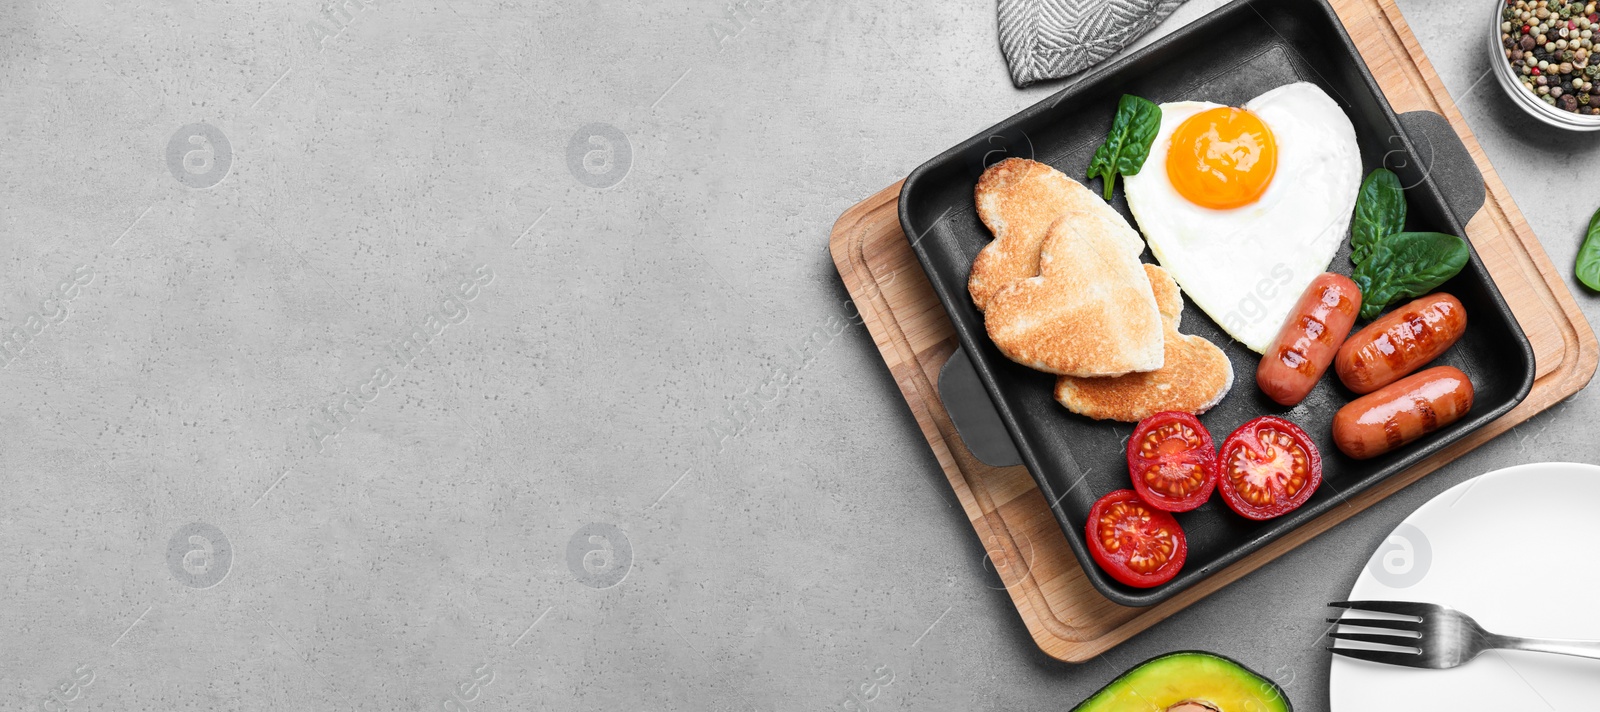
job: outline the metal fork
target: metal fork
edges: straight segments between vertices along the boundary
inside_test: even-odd
[[[1467,615],[1445,606],[1425,603],[1386,601],[1341,601],[1328,606],[1358,611],[1375,612],[1410,616],[1413,620],[1338,617],[1326,619],[1331,623],[1338,623],[1327,633],[1334,639],[1379,644],[1408,649],[1403,651],[1328,647],[1334,653],[1366,661],[1422,668],[1443,669],[1456,667],[1470,661],[1485,650],[1502,649],[1545,652],[1600,659],[1600,641],[1525,638],[1500,635],[1486,631]],[[1383,634],[1340,632],[1340,625],[1393,631]]]

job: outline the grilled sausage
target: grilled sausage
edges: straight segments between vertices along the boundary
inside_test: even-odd
[[[1346,276],[1325,272],[1314,279],[1298,301],[1258,365],[1256,381],[1261,391],[1278,404],[1286,406],[1297,405],[1307,396],[1325,372],[1354,323],[1362,301],[1359,287]]]
[[[1349,338],[1339,350],[1335,360],[1336,371],[1346,387],[1358,394],[1371,393],[1423,367],[1452,346],[1464,333],[1467,322],[1465,310],[1459,300],[1449,294],[1439,293],[1417,299],[1376,320]]]
[[[1351,402],[1336,412],[1333,423],[1333,439],[1340,450],[1354,459],[1366,459],[1388,452],[1458,420],[1470,410],[1474,397],[1474,389],[1466,375],[1454,367],[1440,366],[1410,376]]]

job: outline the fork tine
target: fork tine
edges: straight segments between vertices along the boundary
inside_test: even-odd
[[[1342,601],[1328,603],[1329,606],[1354,610],[1378,612],[1422,617],[1440,609],[1433,604],[1398,601]]]
[[[1421,625],[1420,621],[1389,619],[1337,617],[1324,619],[1329,623],[1338,623],[1345,626],[1351,626],[1377,628],[1400,631],[1419,632]]]
[[[1424,658],[1420,654],[1334,647],[1325,648],[1330,652],[1361,660],[1372,662],[1413,667],[1426,667]]]
[[[1414,649],[1420,652],[1420,638],[1411,636],[1384,634],[1352,633],[1335,631],[1328,635],[1335,639],[1380,644]]]

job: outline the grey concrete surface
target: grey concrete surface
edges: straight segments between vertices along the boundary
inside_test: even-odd
[[[353,709],[768,710],[839,709],[861,683],[878,683],[871,710],[1063,710],[1134,662],[1175,648],[1217,650],[1278,678],[1301,711],[1327,708],[1322,602],[1341,597],[1389,528],[1436,492],[1492,468],[1545,459],[1595,460],[1600,403],[1588,390],[1096,660],[1062,665],[1035,649],[842,290],[824,243],[837,214],[948,146],[1060,88],[1012,89],[996,44],[992,3],[750,2],[730,21],[727,3],[310,2],[0,1],[0,165],[0,325],[30,334],[0,373],[0,573],[0,694],[13,709]],[[1567,273],[1596,193],[1595,139],[1558,136],[1517,115],[1484,72],[1475,19],[1445,0],[1399,2],[1554,261]],[[1167,32],[1218,2],[1197,0],[1161,27]],[[1592,319],[1600,304],[1580,287],[1578,300]]]

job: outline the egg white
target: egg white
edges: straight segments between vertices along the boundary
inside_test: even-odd
[[[1195,205],[1180,195],[1168,180],[1166,165],[1173,131],[1189,117],[1220,105],[1202,102],[1161,103],[1162,125],[1140,173],[1124,178],[1126,198],[1141,230],[1159,264],[1171,273],[1186,294],[1231,336],[1260,354],[1266,350],[1308,284],[1328,267],[1346,234],[1362,177],[1361,159],[1353,125],[1337,104],[1316,85],[1301,82],[1278,87],[1251,100],[1242,107],[1254,113],[1271,129],[1277,149],[1277,168],[1269,185],[1257,202],[1234,209],[1218,210]]]

